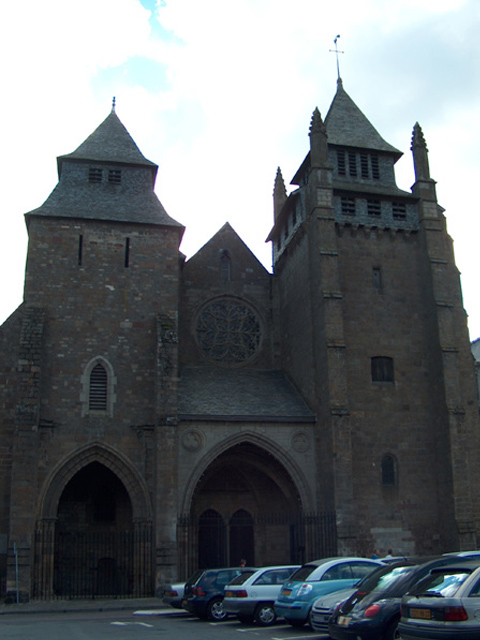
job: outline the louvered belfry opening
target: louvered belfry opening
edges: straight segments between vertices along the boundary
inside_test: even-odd
[[[94,366],[90,374],[89,397],[89,410],[94,411],[107,411],[107,373],[104,367],[99,363]]]

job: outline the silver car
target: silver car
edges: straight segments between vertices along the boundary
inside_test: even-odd
[[[480,559],[467,561],[460,559],[456,562],[452,557],[452,562],[445,566],[435,568],[407,594],[403,596],[401,608],[402,616],[398,627],[398,631],[402,640],[480,640]]]
[[[241,622],[250,623],[254,621],[261,626],[268,626],[274,623],[277,617],[274,608],[274,602],[278,595],[282,586],[299,566],[295,565],[280,565],[260,568],[253,573],[240,575],[229,585],[225,586],[223,605],[226,613],[236,615]]]
[[[310,615],[310,625],[315,632],[323,634],[328,634],[328,623],[331,616],[340,604],[345,601],[356,591],[356,587],[353,587],[321,596],[313,603]]]

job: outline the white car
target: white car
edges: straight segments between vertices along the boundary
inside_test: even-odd
[[[353,587],[321,596],[313,603],[309,618],[311,627],[315,632],[328,635],[328,623],[331,616],[340,604],[345,601],[356,591],[356,587]]]
[[[236,615],[241,622],[250,623],[254,621],[263,626],[273,625],[277,617],[274,608],[274,603],[283,585],[294,571],[298,569],[299,565],[280,565],[260,568],[253,573],[239,575],[230,585],[225,586],[223,605],[226,613]]]

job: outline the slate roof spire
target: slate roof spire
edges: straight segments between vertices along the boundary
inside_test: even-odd
[[[337,83],[337,90],[325,120],[329,144],[341,146],[364,148],[377,151],[393,153],[397,161],[403,153],[385,141],[344,89],[342,80],[339,76]]]
[[[59,176],[61,175],[62,165],[65,160],[74,160],[124,164],[150,167],[155,178],[158,166],[145,158],[128,132],[116,114],[113,103],[112,110],[108,116],[82,144],[72,153],[58,157],[58,166]]]

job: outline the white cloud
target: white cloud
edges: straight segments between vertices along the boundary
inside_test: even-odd
[[[0,8],[0,54],[4,62],[2,82],[6,99],[0,105],[3,128],[2,176],[9,176],[0,197],[3,227],[0,269],[9,276],[0,305],[0,317],[6,317],[21,299],[26,239],[22,214],[42,203],[56,183],[56,156],[74,150],[108,114],[112,96],[117,95],[117,112],[146,157],[160,165],[156,191],[171,216],[188,226],[182,249],[189,254],[199,248],[227,219],[267,266],[271,253],[263,242],[271,226],[273,181],[278,164],[288,182],[308,150],[308,131],[311,114],[317,104],[324,116],[335,93],[336,68],[333,39],[339,33],[340,63],[346,89],[387,141],[406,152],[399,164],[399,186],[409,188],[414,179],[409,147],[413,124],[419,119],[430,149],[430,161],[441,204],[445,207],[464,281],[465,303],[471,317],[472,337],[480,336],[480,307],[474,287],[475,251],[471,241],[477,234],[477,215],[472,212],[479,140],[474,125],[480,104],[478,28],[480,5],[476,0],[340,0],[330,4],[316,0],[235,0],[165,0],[157,3],[156,22],[138,0],[85,0],[81,4],[65,0],[25,1]],[[137,73],[142,59],[149,61],[148,74]]]

